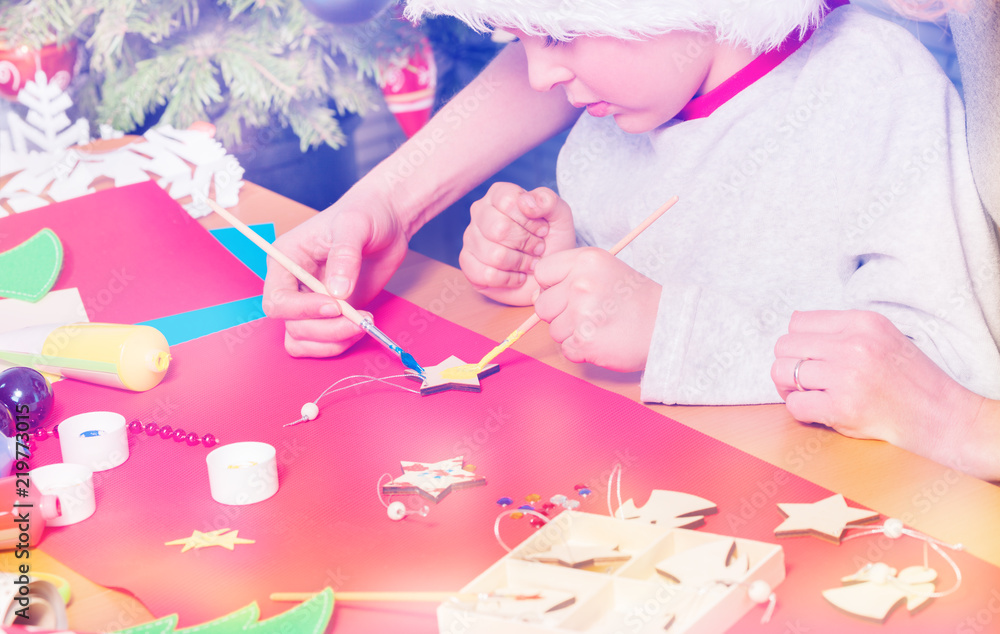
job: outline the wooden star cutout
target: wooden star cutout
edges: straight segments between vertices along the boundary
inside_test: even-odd
[[[435,502],[439,501],[454,489],[486,485],[486,481],[484,477],[463,469],[463,456],[453,458],[434,463],[426,463],[401,461],[403,475],[382,486],[382,492],[387,495],[394,494],[418,494]]]
[[[234,530],[229,533],[230,529],[226,528],[208,532],[202,532],[195,529],[190,537],[165,542],[166,546],[182,545],[182,553],[192,549],[197,549],[214,546],[220,546],[232,551],[237,544],[248,544],[255,543],[255,541],[238,537],[238,530]]]
[[[661,490],[653,490],[646,504],[638,509],[631,498],[624,502],[616,513],[616,517],[652,524],[666,528],[693,528],[703,523],[705,515],[717,512],[717,507],[714,503],[694,495],[680,492]]]
[[[631,555],[621,552],[617,546],[578,544],[571,544],[565,543],[553,546],[550,550],[526,555],[525,558],[531,561],[561,565],[574,568],[582,568],[602,564],[629,560]]]
[[[849,507],[842,494],[836,494],[830,497],[814,503],[778,503],[779,510],[787,519],[775,529],[775,537],[795,536],[809,534],[838,543],[847,527],[874,521],[880,517],[879,513],[857,508]]]
[[[488,364],[478,371],[470,370],[476,365],[467,363],[453,355],[436,365],[424,367],[425,373],[423,377],[411,370],[407,370],[406,374],[413,379],[422,381],[420,389],[421,395],[427,395],[447,390],[454,390],[479,392],[481,389],[480,380],[499,371],[499,364]]]

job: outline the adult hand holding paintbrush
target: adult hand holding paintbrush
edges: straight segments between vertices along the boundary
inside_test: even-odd
[[[323,283],[281,251],[267,242],[236,217],[214,201],[209,198],[208,203],[215,212],[261,249],[284,269],[294,276],[297,280],[319,295],[332,296]],[[333,298],[337,306],[337,310],[352,323],[359,327],[400,358],[401,362],[408,368],[422,376],[424,371],[414,358],[375,326],[371,315],[361,313],[343,299]],[[268,295],[265,288],[265,302],[267,302]]]

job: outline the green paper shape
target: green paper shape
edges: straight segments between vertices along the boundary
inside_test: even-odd
[[[226,616],[201,625],[176,630],[176,634],[285,634],[292,632],[299,634],[320,634],[325,631],[333,612],[334,595],[331,588],[325,588],[322,592],[281,614],[263,621],[258,621],[259,611],[257,604],[253,603]],[[148,623],[123,630],[117,634],[168,634],[173,633],[178,619],[177,614]]]
[[[328,587],[321,592],[293,608],[281,614],[249,626],[244,631],[256,634],[283,634],[289,632],[294,632],[298,634],[321,634],[326,628],[332,615],[334,600],[334,595],[332,589]]]
[[[177,630],[177,634],[227,634],[244,632],[258,622],[259,610],[256,602],[251,604],[219,619],[197,626]]]
[[[63,261],[63,247],[57,235],[50,229],[44,228],[30,238],[10,250],[0,253],[0,297],[14,298],[31,302],[36,302],[43,298],[53,286],[59,275]]]

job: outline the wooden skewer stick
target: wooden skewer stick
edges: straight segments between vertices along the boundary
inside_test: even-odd
[[[472,601],[477,599],[479,595],[475,593],[468,593],[424,591],[358,591],[353,592],[335,592],[334,597],[336,601],[372,601],[395,602],[440,602],[455,598]],[[302,593],[288,592],[272,593],[270,599],[277,602],[301,602],[313,597],[317,593],[307,592]]]
[[[612,255],[616,255],[675,204],[680,199],[675,195],[651,214],[609,250]],[[534,313],[519,326],[500,344],[488,353],[482,359],[475,367],[480,369],[513,344],[522,336],[542,320]]]

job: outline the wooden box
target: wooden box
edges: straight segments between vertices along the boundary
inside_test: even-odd
[[[760,579],[775,589],[785,577],[783,550],[778,545],[683,529],[659,528],[655,525],[566,510],[461,590],[461,596],[438,606],[439,631],[443,634],[526,634],[559,632],[704,634],[724,632],[752,609],[765,610],[748,597],[749,584]],[[538,558],[549,559],[554,547],[584,558],[595,546],[606,552],[594,561],[576,562],[572,556],[562,563],[542,563]],[[525,597],[540,595],[554,602],[517,600],[510,595]],[[658,565],[674,573],[673,577],[657,569]]]

